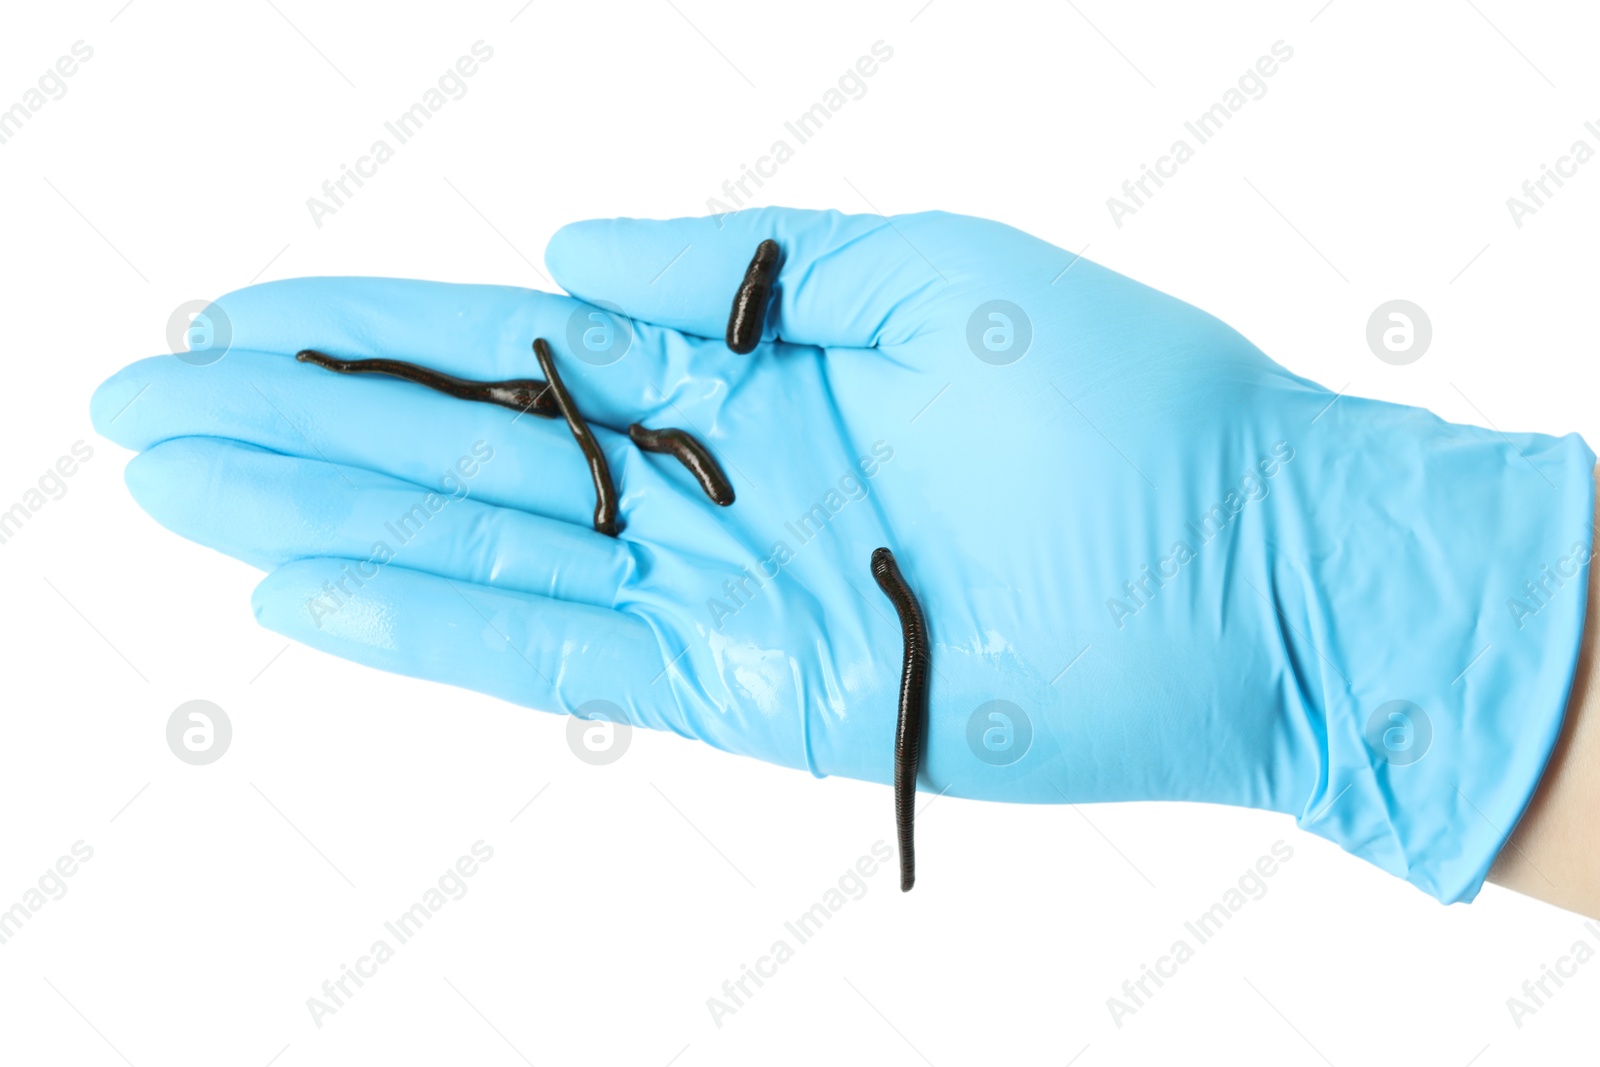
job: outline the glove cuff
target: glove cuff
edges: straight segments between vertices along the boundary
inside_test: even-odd
[[[1472,900],[1532,796],[1558,738],[1582,640],[1594,529],[1595,455],[1578,435],[1509,434],[1447,423],[1421,410],[1372,401],[1344,400],[1329,415],[1300,456],[1324,467],[1313,484],[1333,489],[1305,502],[1308,521],[1296,559],[1279,556],[1275,583],[1303,588],[1306,635],[1326,658],[1304,682],[1315,695],[1306,725],[1323,757],[1315,790],[1298,817],[1298,824],[1449,903]]]

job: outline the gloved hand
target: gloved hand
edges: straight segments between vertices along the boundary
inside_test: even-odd
[[[208,367],[164,355],[128,366],[98,389],[92,408],[99,432],[139,452],[126,471],[137,502],[171,530],[269,571],[253,600],[263,625],[342,657],[560,713],[609,700],[633,722],[817,774],[890,780],[902,633],[868,566],[874,547],[891,546],[928,619],[933,667],[922,788],[1009,802],[1192,800],[1275,809],[1446,901],[1471,898],[1532,791],[1557,732],[1580,641],[1594,456],[1582,441],[1451,425],[1422,410],[1336,395],[1281,368],[1232,329],[1199,310],[1001,224],[935,212],[895,218],[770,209],[668,222],[597,220],[561,229],[546,252],[554,278],[579,299],[509,288],[372,279],[304,279],[253,286],[222,298],[233,348]],[[342,357],[395,356],[475,380],[539,376],[529,343],[549,338],[568,386],[610,460],[625,526],[616,540],[590,529],[595,491],[567,426],[388,379],[338,376],[293,360],[307,346]],[[756,243],[771,236],[784,256],[762,346],[745,357],[722,341],[731,298]],[[622,431],[633,421],[694,432],[720,457],[738,497],[717,508],[671,457],[640,452]],[[607,318],[579,300],[614,302],[632,319]]]

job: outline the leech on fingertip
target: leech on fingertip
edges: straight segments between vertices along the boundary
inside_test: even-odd
[[[735,496],[733,488],[715,458],[705,446],[694,437],[681,429],[671,428],[651,431],[637,422],[628,427],[629,436],[641,450],[670,455],[677,459],[697,481],[709,499],[718,505],[726,507],[734,502]]]
[[[925,620],[915,596],[906,582],[889,548],[880,546],[871,555],[871,570],[878,585],[894,606],[901,625],[903,640],[903,662],[895,740],[894,803],[900,863],[902,892],[910,891],[915,881],[913,829],[917,777],[927,713],[927,675],[930,664],[930,652]]]
[[[734,298],[726,329],[725,339],[729,349],[738,354],[747,354],[753,351],[760,342],[780,255],[779,245],[773,239],[764,239],[757,247]]]
[[[618,506],[616,492],[605,455],[596,441],[592,432],[578,411],[556,368],[550,346],[542,337],[533,340],[533,350],[547,381],[548,391],[584,454],[595,486],[596,496],[593,524],[596,531],[615,538],[618,528]]]
[[[385,358],[341,359],[309,348],[296,353],[296,360],[342,374],[377,374],[409,381],[459,399],[488,403],[552,419],[559,414],[554,398],[549,395],[546,382],[534,379],[512,379],[500,381],[478,381],[460,378],[406,361]]]

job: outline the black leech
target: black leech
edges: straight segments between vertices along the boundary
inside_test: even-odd
[[[537,337],[533,343],[533,349],[548,383],[548,391],[585,456],[595,485],[596,495],[593,523],[596,531],[615,537],[618,529],[616,493],[605,456],[585,422],[556,370],[551,349],[545,340]]]
[[[780,253],[779,245],[773,239],[766,239],[759,244],[735,295],[726,329],[725,339],[729,349],[738,354],[747,354],[753,351],[760,342]]]
[[[387,358],[341,359],[310,349],[297,352],[296,359],[339,373],[352,374],[370,373],[394,377],[425,386],[459,399],[490,403],[547,418],[555,418],[559,413],[555,400],[546,389],[546,382],[533,379],[520,379],[486,382],[463,379],[411,363]]]
[[[874,578],[897,612],[903,633],[903,664],[895,742],[894,796],[902,891],[909,891],[914,883],[913,821],[916,795],[916,781],[927,710],[927,674],[930,663],[927,629],[919,604],[903,577],[890,550],[882,546],[871,554],[871,567]]]
[[[641,450],[670,455],[677,459],[694,476],[710,500],[721,506],[730,506],[735,500],[734,490],[716,460],[705,446],[684,430],[673,428],[650,430],[637,423],[632,423],[628,430],[630,438]]]

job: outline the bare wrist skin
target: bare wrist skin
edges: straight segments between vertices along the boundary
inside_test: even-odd
[[[1487,879],[1499,885],[1586,916],[1600,918],[1600,848],[1596,847],[1596,820],[1600,815],[1600,580],[1594,560],[1589,564],[1588,597],[1581,648],[1561,734],[1533,798],[1490,871]],[[1598,495],[1596,522],[1600,525],[1600,499]],[[1597,484],[1600,488],[1600,468],[1596,468]]]

